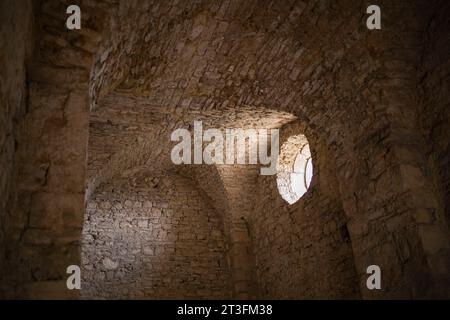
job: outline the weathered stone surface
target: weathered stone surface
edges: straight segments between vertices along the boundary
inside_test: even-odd
[[[1,102],[0,125],[0,297],[77,298],[77,292],[70,292],[63,286],[68,264],[79,264],[83,251],[83,296],[91,298],[179,297],[290,298],[446,298],[450,296],[449,115],[449,4],[448,0],[404,2],[381,0],[383,29],[371,32],[365,28],[365,1],[158,1],[82,1],[83,28],[75,32],[64,28],[68,0],[28,1],[5,1],[1,3],[0,65]],[[191,128],[193,120],[203,120],[205,127],[281,128],[283,142],[292,135],[305,134],[311,145],[315,174],[308,192],[291,207],[282,200],[276,187],[276,176],[259,177],[259,166],[222,165],[174,166],[170,160],[170,135],[176,128]],[[378,263],[383,273],[383,291],[369,291],[365,286],[366,266]]]
[[[131,185],[125,181],[115,181],[113,192],[98,190],[89,201],[97,204],[88,206],[83,233],[82,260],[83,268],[82,298],[231,298],[229,272],[226,255],[225,239],[220,218],[207,199],[192,187],[190,179],[174,176],[168,184],[159,185],[155,188],[148,186],[145,179],[137,177],[135,185]],[[129,205],[119,209],[111,209],[111,203],[128,201]],[[141,202],[153,203],[151,208],[142,206]],[[99,277],[99,273],[106,273],[106,279]]]
[[[1,50],[0,57],[0,227],[0,284],[0,296],[9,296],[8,291],[12,289],[11,279],[5,279],[7,264],[5,257],[7,253],[8,234],[13,225],[22,225],[23,217],[16,217],[16,222],[9,222],[13,204],[16,199],[17,171],[17,165],[15,159],[15,153],[17,146],[17,127],[27,108],[26,66],[32,53],[33,40],[32,27],[33,8],[31,0],[18,2],[10,1],[1,1],[0,6],[0,46]]]

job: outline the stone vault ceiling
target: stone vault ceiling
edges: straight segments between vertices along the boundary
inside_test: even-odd
[[[102,99],[100,107],[92,111],[90,118],[90,133],[88,153],[88,185],[97,184],[111,179],[118,175],[122,177],[129,175],[141,170],[147,171],[149,170],[158,171],[170,169],[173,165],[170,158],[171,149],[175,143],[170,141],[170,136],[173,130],[180,128],[191,128],[194,121],[202,121],[205,128],[278,128],[296,119],[294,116],[286,112],[243,106],[239,108],[223,107],[215,107],[207,110],[197,109],[192,107],[184,110],[182,114],[172,113],[170,109],[164,106],[152,105],[146,97],[137,97],[115,92]]]
[[[318,90],[322,82],[311,81],[311,72],[317,75],[323,71],[316,49],[320,44],[324,48],[341,39],[332,39],[327,32],[324,37],[318,37],[319,17],[324,20],[338,10],[341,15],[350,14],[335,4],[312,1],[251,1],[168,1],[122,2],[112,12],[110,34],[105,40],[92,72],[91,91],[93,107],[90,124],[89,161],[88,176],[90,185],[109,179],[117,173],[123,175],[141,168],[170,168],[170,133],[175,129],[188,126],[195,120],[202,120],[212,127],[256,127],[263,128],[280,127],[303,114],[300,107],[305,92]]]

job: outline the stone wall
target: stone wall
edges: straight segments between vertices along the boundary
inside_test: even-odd
[[[242,299],[255,298],[259,297],[258,285],[255,272],[255,257],[261,253],[253,251],[252,241],[246,217],[252,211],[256,200],[254,196],[256,187],[256,178],[259,173],[258,167],[254,165],[222,165],[218,167],[218,172],[223,183],[227,198],[229,202],[229,210],[225,216],[228,224],[229,236],[230,256],[233,279],[233,289],[234,297]]]
[[[17,182],[16,176],[17,172],[17,166],[15,158],[15,153],[18,146],[17,137],[17,128],[26,111],[28,99],[26,69],[33,48],[33,12],[32,1],[23,0],[19,1],[0,1],[0,46],[1,50],[0,59],[0,188],[0,296],[6,296],[11,289],[10,287],[5,287],[11,284],[4,269],[7,257],[10,253],[5,237],[11,227],[10,222],[14,220],[12,210],[16,197],[15,189]]]
[[[450,223],[450,208],[449,204],[450,194],[450,148],[448,136],[448,132],[450,132],[450,116],[448,110],[450,103],[450,66],[449,62],[450,40],[448,36],[448,31],[450,27],[450,22],[448,18],[448,13],[450,10],[450,5],[448,1],[437,1],[437,6],[428,9],[431,13],[431,18],[423,35],[423,54],[420,77],[419,90],[421,94],[419,97],[419,103],[421,107],[418,122],[418,126],[423,132],[428,148],[423,151],[427,154],[428,164],[437,177],[438,181],[434,191],[439,194],[440,204],[445,207],[448,222]]]
[[[178,171],[192,178],[205,195],[209,197],[217,211],[221,213],[227,242],[230,271],[231,277],[232,297],[236,299],[246,299],[259,297],[255,274],[254,257],[248,226],[244,218],[245,214],[252,211],[254,198],[249,196],[244,196],[252,193],[258,170],[257,166],[233,165],[222,165],[218,166],[200,165],[195,166],[181,166]]]
[[[264,298],[282,298],[286,299],[303,298],[360,298],[358,279],[355,269],[350,236],[347,226],[348,221],[339,198],[339,190],[335,170],[334,154],[312,134],[308,138],[313,157],[314,175],[307,193],[291,206],[282,198],[277,187],[276,176],[259,176],[254,186],[255,199],[253,211],[245,216],[248,221],[255,257],[255,264],[260,296]],[[305,133],[305,127],[298,121],[283,127],[280,134],[280,145],[291,136]]]
[[[7,290],[6,297],[39,298],[77,298],[77,292],[66,290],[66,268],[70,265],[80,263],[80,239],[84,209],[85,177],[89,111],[88,87],[91,61],[101,36],[94,30],[102,24],[101,14],[104,8],[100,2],[90,3],[93,14],[82,16],[83,32],[70,31],[65,27],[66,9],[69,1],[34,1],[33,12],[36,18],[33,32],[26,30],[27,37],[35,36],[36,45],[33,51],[33,58],[27,68],[26,107],[17,125],[15,164],[17,169],[16,184],[16,200],[11,207],[8,220],[1,225],[6,231],[8,253],[5,260],[7,279],[2,285],[9,282],[14,285]],[[14,15],[7,19],[16,19],[12,26],[25,19],[23,26],[27,28],[28,9],[23,12],[23,18]],[[23,42],[21,46],[28,45],[19,30],[16,39]],[[20,101],[21,97],[12,87],[10,92]],[[24,55],[19,46],[13,54]],[[18,74],[23,73],[23,68],[17,65]]]
[[[138,178],[121,186],[103,186],[91,199],[88,204],[83,232],[82,259],[82,298],[110,298],[114,299],[135,298],[141,299],[182,298],[229,298],[231,293],[230,288],[230,278],[222,220],[210,203],[192,184],[191,180],[174,175],[164,177],[153,174],[145,174],[144,178]]]
[[[423,222],[429,225],[439,223],[450,229],[450,145],[448,136],[450,131],[450,115],[448,111],[450,106],[450,62],[449,58],[450,46],[450,39],[448,35],[450,28],[450,22],[448,18],[450,10],[450,3],[446,1],[435,1],[435,6],[423,8],[423,12],[427,13],[430,17],[425,30],[422,34],[421,44],[423,49],[421,60],[417,93],[417,98],[419,109],[419,114],[417,126],[423,135],[425,147],[420,151],[426,156],[424,166],[428,167],[428,171],[431,178],[433,198],[429,199],[427,214],[423,214]],[[445,276],[450,268],[450,252],[435,247],[434,251],[445,258],[439,267],[441,276],[439,281],[442,292],[449,292],[446,288],[450,288],[450,276]],[[434,235],[435,240],[428,243],[436,243],[440,239],[442,232]]]

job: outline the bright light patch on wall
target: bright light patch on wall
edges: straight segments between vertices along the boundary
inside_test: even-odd
[[[313,165],[308,141],[304,135],[298,135],[296,136],[292,136],[285,142],[281,148],[277,166],[277,184],[279,192],[283,199],[292,204],[299,200],[308,190],[313,174]]]

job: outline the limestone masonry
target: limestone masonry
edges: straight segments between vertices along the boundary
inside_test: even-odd
[[[398,299],[450,298],[450,19],[450,2],[445,0],[341,0],[154,0],[142,1],[108,0],[2,0],[0,10],[0,298],[53,299]],[[286,143],[276,175],[260,175],[263,164],[175,164],[171,159],[172,133],[179,128],[192,132],[195,121],[201,121],[204,129],[279,129],[279,147]],[[302,146],[308,143],[314,173],[306,193],[296,200],[294,184],[304,179],[306,169],[297,159]],[[67,266],[81,267],[81,290],[67,288]],[[68,6],[77,4],[81,13],[81,28],[66,28]],[[381,269],[381,289],[369,289],[367,267],[374,265]],[[376,5],[381,9],[381,26],[368,22],[367,6]]]

